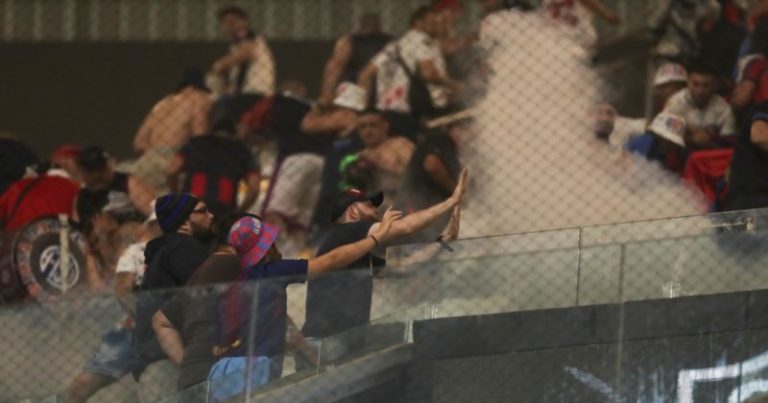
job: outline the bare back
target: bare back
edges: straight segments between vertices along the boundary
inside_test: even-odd
[[[139,131],[134,142],[135,148],[140,151],[145,151],[151,148],[160,147],[168,147],[177,149],[184,145],[192,136],[206,133],[208,129],[208,121],[207,117],[211,106],[210,96],[204,91],[190,88],[186,88],[180,92],[166,96],[155,105]]]

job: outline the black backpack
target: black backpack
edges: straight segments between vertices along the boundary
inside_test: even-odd
[[[417,68],[415,72],[411,70],[403,58],[399,46],[396,46],[396,60],[404,70],[409,79],[410,83],[407,97],[408,103],[411,109],[411,113],[418,119],[435,115],[438,110],[434,105],[427,83],[421,76]]]

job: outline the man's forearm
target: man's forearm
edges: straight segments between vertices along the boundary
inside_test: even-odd
[[[170,323],[165,315],[162,311],[158,311],[154,316],[152,320],[152,325],[161,348],[172,362],[177,365],[181,365],[183,359],[184,351],[183,342],[179,333]]]
[[[345,267],[369,253],[375,247],[377,243],[371,236],[369,236],[357,242],[339,247],[324,255],[308,260],[308,275],[310,278],[326,272]]]
[[[451,197],[426,209],[418,211],[404,217],[400,220],[394,223],[392,230],[393,236],[409,235],[418,232],[437,220],[440,217],[452,209],[457,204]]]
[[[325,101],[332,101],[335,89],[341,76],[344,66],[340,62],[335,59],[331,59],[326,65],[323,76],[323,81],[321,91],[321,99]]]

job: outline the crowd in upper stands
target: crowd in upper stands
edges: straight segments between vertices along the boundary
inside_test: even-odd
[[[154,104],[132,141],[137,158],[128,170],[120,170],[108,151],[98,146],[63,145],[43,164],[24,143],[7,135],[0,138],[3,167],[0,176],[0,222],[4,231],[16,231],[37,219],[66,213],[88,240],[88,279],[91,290],[112,289],[122,300],[136,288],[144,291],[286,277],[290,279],[263,289],[259,299],[255,356],[260,358],[250,383],[262,384],[281,372],[275,361],[292,339],[308,361],[314,362],[312,341],[369,321],[372,273],[343,283],[323,281],[322,274],[331,270],[380,266],[383,262],[373,252],[380,243],[397,239],[413,242],[456,238],[459,219],[458,208],[466,179],[459,161],[461,139],[472,129],[463,113],[481,90],[486,68],[475,50],[478,33],[459,34],[457,24],[464,10],[462,0],[437,0],[412,12],[408,30],[397,37],[383,32],[377,15],[363,15],[357,30],[338,39],[323,72],[318,100],[310,100],[306,86],[293,78],[276,82],[275,60],[266,38],[250,25],[246,10],[234,6],[221,9],[216,18],[231,44],[228,53],[212,63],[207,71],[187,67],[174,91]],[[657,162],[697,185],[718,210],[768,207],[768,1],[706,0],[666,0],[652,22],[655,67],[650,118],[623,118],[610,103],[596,106],[594,134],[610,146]],[[236,359],[246,354],[242,339],[249,312],[238,304],[239,292],[228,288],[223,308],[232,315],[220,317],[215,300],[161,294],[141,300],[106,338],[66,393],[67,401],[85,401],[97,391],[129,372],[155,383],[143,389],[142,401],[154,401],[165,393],[242,371],[247,364]],[[598,0],[549,0],[541,7],[555,23],[583,26],[584,46],[593,53],[592,13],[612,24],[621,24],[619,17]],[[310,279],[306,325],[301,333],[286,314],[285,286]],[[523,0],[481,0],[484,12],[540,12]],[[221,388],[221,399],[242,391],[242,385]],[[407,214],[376,212],[380,205],[391,205]],[[290,260],[311,254],[312,245],[320,250],[314,259]],[[426,122],[448,116],[436,129]],[[337,306],[350,306],[351,312],[333,311]]]

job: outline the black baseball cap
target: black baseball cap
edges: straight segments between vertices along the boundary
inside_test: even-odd
[[[331,211],[331,221],[334,222],[343,216],[349,206],[355,203],[369,201],[376,207],[380,206],[382,204],[384,197],[383,192],[366,193],[358,189],[353,188],[341,192],[334,200]]]

